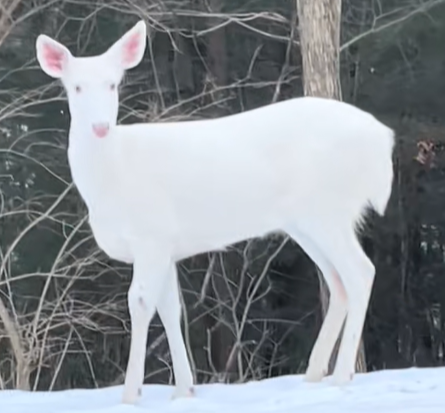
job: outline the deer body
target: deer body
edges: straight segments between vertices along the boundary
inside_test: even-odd
[[[352,106],[329,100],[313,98],[297,98],[247,112],[218,119],[175,123],[115,125],[106,140],[87,138],[87,147],[77,148],[76,143],[82,140],[70,137],[69,159],[74,180],[89,208],[93,227],[97,215],[97,235],[100,240],[100,232],[116,234],[123,247],[122,254],[128,256],[132,242],[143,243],[147,237],[160,238],[169,244],[170,254],[177,260],[211,250],[219,249],[239,241],[277,231],[284,231],[289,222],[310,220],[322,213],[339,217],[339,212],[357,223],[367,204],[371,203],[381,210],[390,193],[391,186],[382,187],[377,181],[379,171],[385,177],[385,165],[377,162],[392,150],[392,131],[369,115]],[[120,254],[105,245],[101,246],[112,258],[121,259]],[[390,161],[386,160],[386,168],[392,168]],[[371,172],[357,174],[360,169]],[[320,112],[325,113],[320,123]],[[356,125],[351,124],[351,118],[356,120]],[[126,261],[133,262],[134,256]]]
[[[118,94],[115,90],[125,70],[139,64],[145,48],[145,24],[139,23],[102,55],[89,58],[74,58],[65,47],[42,34],[37,42],[37,55],[42,68],[51,76],[61,78],[68,95],[71,117],[68,156],[73,179],[89,210],[90,224],[97,243],[110,257],[133,264],[133,278],[128,295],[128,300],[132,326],[130,355],[125,382],[123,401],[134,404],[143,383],[147,334],[150,322],[156,309],[165,328],[172,356],[177,396],[186,396],[192,393],[193,378],[180,327],[180,303],[175,262],[203,252],[221,249],[233,243],[274,232],[285,232],[296,240],[321,270],[330,290],[329,309],[311,354],[305,379],[319,382],[326,374],[329,359],[345,319],[346,323],[333,376],[334,384],[344,384],[351,380],[375,272],[372,264],[361,249],[355,230],[369,205],[382,215],[391,194],[393,175],[392,153],[394,142],[393,131],[362,110],[341,102],[317,98],[298,98],[218,119],[173,123],[117,125]],[[106,73],[96,74],[97,67],[107,67]]]

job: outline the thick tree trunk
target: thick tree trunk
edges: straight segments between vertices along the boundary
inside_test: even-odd
[[[303,67],[303,85],[305,95],[324,97],[341,100],[340,67],[340,40],[341,18],[341,0],[296,0],[297,4],[299,32]],[[328,289],[319,270],[318,270],[323,317],[326,313],[328,304]],[[356,371],[362,372],[367,370],[363,342],[361,342],[356,367]],[[329,365],[330,374],[338,349],[338,342]]]
[[[300,41],[303,65],[303,73],[304,89],[305,95],[327,97],[341,100],[341,88],[339,76],[339,59],[341,12],[341,0],[297,0],[297,8],[298,12]]]

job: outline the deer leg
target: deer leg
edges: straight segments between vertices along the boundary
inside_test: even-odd
[[[319,382],[327,375],[330,358],[340,333],[347,314],[347,302],[346,293],[342,282],[336,270],[332,264],[310,237],[294,228],[288,233],[301,247],[317,266],[321,272],[327,284],[330,294],[328,310],[322,324],[321,328],[310,355],[308,366],[305,377],[305,381],[312,382]]]
[[[159,300],[157,304],[157,310],[164,327],[166,334],[171,354],[176,387],[173,398],[190,397],[194,395],[193,388],[193,376],[189,361],[185,344],[181,329],[181,306],[177,272],[175,264],[173,263]]]
[[[134,404],[141,393],[144,380],[147,338],[150,323],[154,315],[157,303],[170,270],[170,259],[160,259],[161,255],[152,255],[146,253],[136,257],[133,268],[133,276],[128,295],[128,302],[131,321],[131,339],[129,360],[127,365],[122,402],[128,404]]]

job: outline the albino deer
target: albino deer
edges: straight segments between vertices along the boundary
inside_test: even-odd
[[[239,114],[216,119],[174,123],[143,123],[118,126],[118,86],[127,70],[136,67],[143,58],[147,36],[145,23],[140,21],[103,54],[91,57],[74,57],[66,47],[45,35],[40,35],[36,41],[37,58],[42,70],[51,77],[60,79],[67,93],[71,118],[68,155],[73,180],[88,208],[90,224],[98,246],[114,259],[133,264],[133,276],[128,295],[128,302],[131,319],[131,345],[123,395],[123,403],[135,403],[143,385],[147,338],[150,321],[157,310],[165,329],[172,357],[176,387],[174,397],[193,396],[193,378],[181,330],[181,311],[175,262],[200,253],[221,249],[234,243],[276,232],[284,232],[298,242],[322,272],[330,291],[329,309],[309,359],[306,381],[320,381],[327,373],[329,359],[344,322],[345,326],[332,381],[336,385],[346,384],[353,377],[357,352],[375,274],[374,267],[360,246],[356,231],[369,206],[383,216],[391,193],[393,174],[392,154],[394,143],[394,132],[364,111],[339,101],[316,98],[296,98]]]

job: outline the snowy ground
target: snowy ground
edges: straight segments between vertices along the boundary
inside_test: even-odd
[[[120,400],[122,387],[116,387],[97,390],[74,390],[54,392],[28,393],[16,391],[0,391],[0,411],[7,413],[72,413],[76,412],[89,413],[136,413],[140,412],[171,413],[338,413],[354,412],[377,413],[445,413],[445,368],[383,371],[356,376],[352,384],[340,389],[329,385],[329,379],[320,384],[307,384],[302,381],[302,376],[289,376],[237,385],[224,385],[216,384],[197,386],[195,399],[170,401],[172,387],[149,384],[144,388],[142,398],[136,407],[121,405]]]

